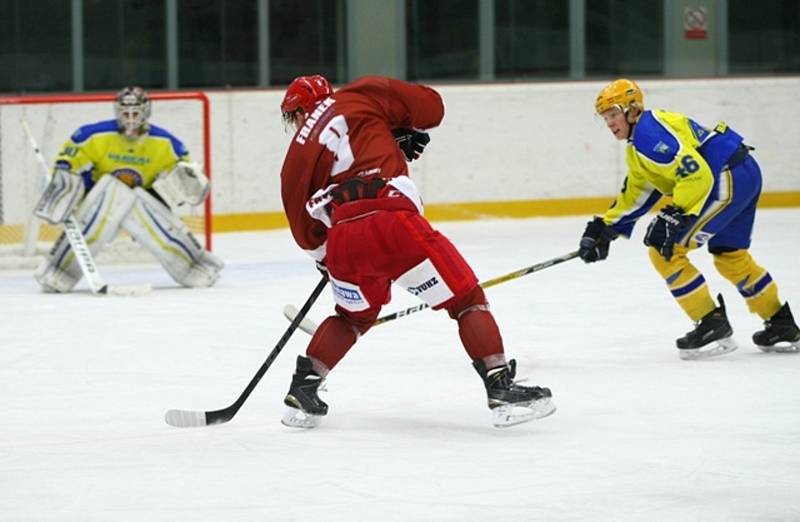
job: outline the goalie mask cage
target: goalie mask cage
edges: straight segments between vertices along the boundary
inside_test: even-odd
[[[0,268],[21,268],[35,266],[61,232],[61,226],[53,226],[35,218],[33,211],[46,185],[44,173],[29,143],[22,126],[22,120],[27,121],[50,170],[61,147],[80,126],[114,118],[113,103],[116,95],[110,94],[71,95],[0,96]],[[200,92],[157,92],[148,94],[153,104],[150,123],[165,128],[184,143],[193,161],[202,163],[206,174],[211,182],[210,119],[210,105],[207,96]],[[207,249],[212,250],[212,215],[211,192],[204,204],[196,207],[183,206],[173,210],[179,214],[192,232]],[[121,233],[120,237],[98,254],[98,262],[114,262],[139,261],[152,258],[130,240],[127,234]]]

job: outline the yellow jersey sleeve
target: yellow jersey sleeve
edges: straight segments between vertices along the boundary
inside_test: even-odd
[[[646,213],[658,202],[662,195],[655,187],[649,183],[639,170],[630,169],[623,183],[622,189],[604,216],[604,222],[611,227],[619,234],[629,237],[637,220]]]

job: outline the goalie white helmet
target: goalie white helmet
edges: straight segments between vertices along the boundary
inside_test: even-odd
[[[147,130],[147,121],[151,114],[151,102],[146,91],[140,87],[135,86],[131,87],[125,87],[117,93],[114,105],[115,117],[120,131],[126,136],[130,138],[136,138],[144,134]]]

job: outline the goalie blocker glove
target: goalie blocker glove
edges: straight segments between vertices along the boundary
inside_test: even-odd
[[[78,205],[83,198],[85,190],[83,180],[81,176],[60,168],[56,168],[45,190],[35,208],[35,215],[53,224],[63,223]]]
[[[424,151],[425,148],[430,141],[430,137],[428,133],[404,128],[392,129],[392,133],[407,162],[410,162],[420,157]]]

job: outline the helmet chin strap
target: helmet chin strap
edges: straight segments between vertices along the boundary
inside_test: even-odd
[[[630,122],[628,116],[632,108],[633,107],[629,107],[624,113],[626,122],[629,126],[628,137],[627,135],[626,140],[630,140],[633,134],[635,125],[638,121],[638,116],[641,116],[641,111],[637,116],[636,121]],[[636,110],[639,111],[638,107]]]

